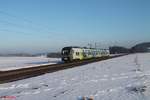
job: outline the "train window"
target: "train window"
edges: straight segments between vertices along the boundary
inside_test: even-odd
[[[63,49],[62,54],[67,55],[69,54],[69,51],[68,50],[64,50]]]
[[[76,52],[77,57],[79,54],[79,52]]]
[[[88,55],[91,55],[91,52],[89,50]]]

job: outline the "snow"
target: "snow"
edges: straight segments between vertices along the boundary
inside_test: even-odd
[[[91,97],[95,99],[93,100],[149,100],[150,98],[150,53],[142,53],[140,54],[133,54],[107,60],[94,63],[78,67],[65,70],[52,73],[48,73],[40,76],[26,79],[13,82],[10,83],[0,84],[0,97],[3,96],[15,96],[17,100],[79,100],[83,97]]]
[[[41,57],[0,57],[0,71],[12,70],[17,69],[31,67],[36,66],[49,64],[53,64],[60,63],[61,61],[61,59],[59,58],[49,58],[43,57],[39,56]]]

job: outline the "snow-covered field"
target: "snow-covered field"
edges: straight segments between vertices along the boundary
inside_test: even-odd
[[[79,67],[74,68],[47,74],[32,78],[22,80],[14,82],[2,84],[0,84],[0,97],[3,96],[15,96],[16,100],[80,100],[81,97],[91,97],[95,99],[93,100],[150,100],[150,53],[145,53],[141,54],[134,54],[121,57],[107,60],[90,64]]]
[[[53,64],[60,63],[61,61],[61,59],[57,58],[53,58],[39,57],[0,57],[0,71],[2,71],[16,69],[30,67],[36,66],[38,65],[49,64]]]

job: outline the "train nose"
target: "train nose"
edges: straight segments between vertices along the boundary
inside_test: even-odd
[[[68,60],[68,57],[64,57],[64,60]]]
[[[64,56],[63,58],[62,56],[62,61],[68,61],[69,59],[69,57],[68,56]]]

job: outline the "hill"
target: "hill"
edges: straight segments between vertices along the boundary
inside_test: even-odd
[[[131,48],[131,52],[133,53],[140,52],[150,52],[150,42],[143,42],[145,43],[141,43],[136,45]]]

